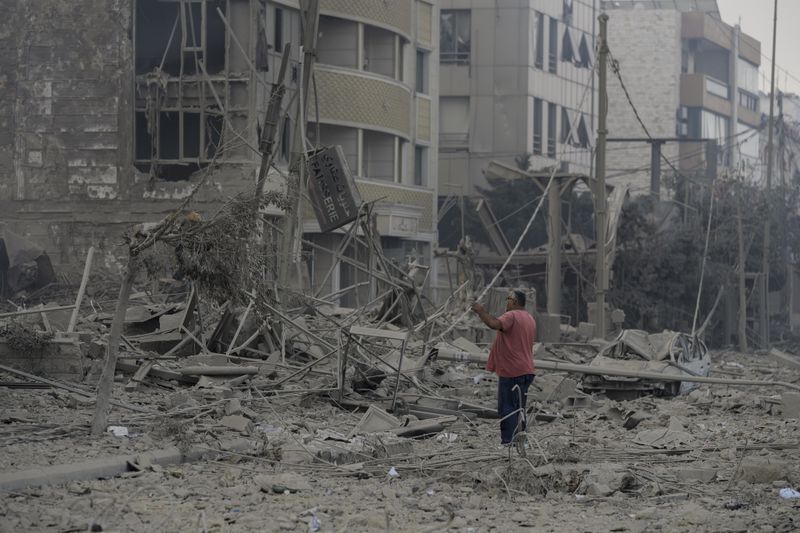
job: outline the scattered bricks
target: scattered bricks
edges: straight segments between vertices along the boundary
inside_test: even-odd
[[[781,416],[784,418],[791,418],[796,419],[800,418],[800,393],[796,392],[784,392],[781,396]]]
[[[789,462],[781,461],[772,457],[747,457],[742,462],[739,473],[738,478],[747,482],[754,484],[764,484],[787,479],[787,474],[790,468]]]

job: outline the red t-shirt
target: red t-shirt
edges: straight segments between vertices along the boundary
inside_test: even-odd
[[[495,340],[492,346],[486,367],[487,371],[494,372],[501,377],[516,377],[535,373],[533,361],[533,345],[536,334],[536,323],[532,316],[526,311],[521,309],[504,312],[498,319],[502,326],[502,331],[497,331]]]

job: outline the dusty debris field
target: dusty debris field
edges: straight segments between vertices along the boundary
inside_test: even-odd
[[[787,498],[800,483],[798,420],[778,414],[782,390],[774,387],[736,387],[704,384],[687,396],[613,401],[596,394],[587,405],[570,408],[558,402],[534,401],[528,451],[498,450],[496,420],[474,417],[447,422],[443,431],[413,439],[382,432],[351,436],[363,413],[337,405],[329,396],[303,393],[304,382],[270,397],[259,392],[259,378],[232,391],[198,386],[167,390],[151,387],[128,393],[117,383],[115,398],[153,410],[150,415],[113,408],[110,423],[127,428],[128,436],[88,436],[94,406],[74,394],[56,389],[0,388],[0,471],[4,477],[35,467],[76,464],[111,456],[128,458],[128,471],[113,477],[18,489],[0,494],[0,531],[518,531],[798,531],[800,499]],[[475,381],[479,367],[433,363],[440,394],[491,407],[495,386],[490,380]],[[714,353],[714,370],[747,378],[797,382],[800,374],[760,356]],[[148,459],[146,452],[176,447],[185,452],[201,449],[209,453],[193,462],[161,465]],[[558,375],[539,374],[540,397]],[[225,417],[245,417],[246,425],[233,429]]]

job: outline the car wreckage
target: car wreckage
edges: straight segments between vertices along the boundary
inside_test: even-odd
[[[639,330],[622,330],[614,340],[602,348],[589,366],[602,368],[665,374],[671,377],[677,375],[708,376],[711,366],[711,362],[707,347],[699,338],[683,333],[672,331],[652,334]],[[583,381],[583,391],[588,392],[605,392],[608,396],[629,397],[647,394],[670,396],[685,394],[697,387],[698,383],[669,380],[664,381],[645,378],[602,375],[585,375]]]

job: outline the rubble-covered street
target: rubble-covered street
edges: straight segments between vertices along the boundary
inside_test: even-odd
[[[104,313],[81,314],[74,353],[61,356],[88,370],[86,380],[47,379],[2,367],[0,446],[0,523],[3,531],[507,531],[795,531],[798,506],[800,417],[800,361],[793,345],[761,356],[712,351],[710,378],[763,381],[765,385],[698,384],[689,394],[614,400],[601,392],[583,393],[582,374],[540,370],[530,391],[528,447],[500,448],[495,410],[496,380],[477,364],[463,361],[483,350],[462,337],[423,356],[424,340],[408,339],[393,416],[387,412],[394,398],[400,341],[377,337],[403,331],[389,324],[377,329],[371,313],[326,306],[293,310],[271,330],[253,329],[242,308],[229,312],[204,308],[205,327],[193,327],[200,348],[195,355],[166,355],[190,334],[176,335],[164,346],[151,343],[170,336],[167,316],[181,313],[193,297],[180,296],[177,303],[156,303],[172,297],[142,293],[130,304],[113,391],[107,432],[90,436],[95,404],[92,383],[104,354],[94,348],[108,329]],[[536,346],[537,363],[559,362],[586,367],[601,345],[582,341],[573,329],[564,342]],[[327,359],[321,346],[335,342],[342,330],[326,325],[355,319],[362,325],[352,328],[350,358],[341,400],[336,373],[343,350]],[[221,346],[237,333],[253,339],[248,357],[205,352],[215,337]],[[283,323],[286,353],[262,351]],[[16,317],[29,334],[42,328],[42,313]],[[466,318],[459,330],[484,335],[473,317]],[[459,308],[440,308],[439,316],[457,316]],[[66,310],[48,312],[52,326]],[[148,323],[165,328],[142,334]],[[141,345],[161,347],[144,352]]]
[[[485,532],[788,533],[800,531],[800,75],[794,24],[800,20],[797,0],[37,0],[10,0],[0,23],[0,533]]]

